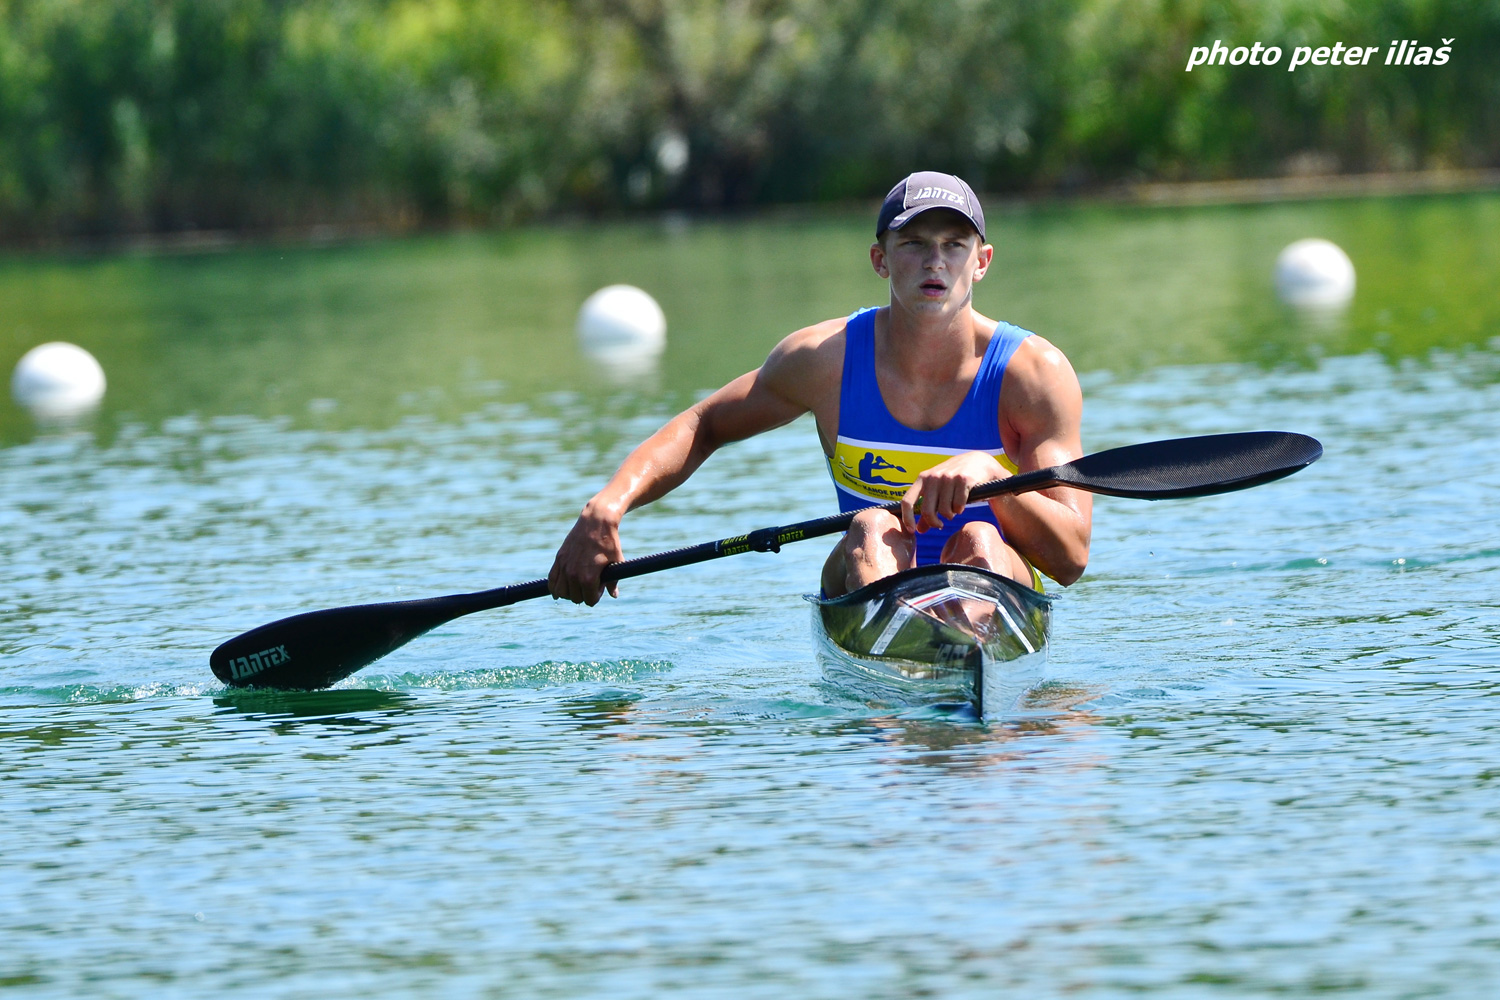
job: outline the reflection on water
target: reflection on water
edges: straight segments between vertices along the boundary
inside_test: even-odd
[[[250,722],[265,724],[266,731],[282,737],[300,735],[339,739],[354,735],[366,738],[390,736],[384,742],[394,745],[404,742],[405,737],[397,733],[398,727],[410,722],[410,710],[417,706],[409,695],[357,689],[313,692],[265,691],[229,689],[213,699],[214,706]],[[328,760],[340,759],[341,755],[335,750]]]
[[[657,350],[644,351],[632,345],[608,345],[591,347],[585,346],[582,351],[597,373],[613,386],[633,387],[646,392],[658,391],[660,386],[660,368],[661,352]]]
[[[863,734],[898,751],[891,759],[892,765],[906,769],[914,765],[960,771],[1024,762],[1032,752],[1045,755],[1055,753],[1060,743],[1090,740],[1092,727],[1103,720],[1086,706],[1098,693],[1057,684],[1041,686],[1027,702],[1030,715],[1016,715],[982,724],[967,705],[946,709],[930,707],[897,715],[876,715],[836,727],[841,736]],[[1074,766],[1090,766],[1086,760],[1079,760]]]
[[[375,713],[396,715],[403,708],[414,704],[411,696],[402,693],[379,691],[358,688],[307,692],[229,688],[213,698],[215,706],[254,718],[335,719],[342,716]]]
[[[1269,426],[1320,437],[1325,458],[1297,476],[1244,493],[1154,504],[1100,498],[1088,575],[1058,595],[1045,679],[1013,719],[870,707],[825,688],[800,595],[817,580],[826,545],[794,545],[632,580],[594,610],[542,600],[457,619],[326,692],[228,691],[207,672],[208,650],[244,628],[306,609],[479,589],[542,576],[579,506],[629,447],[694,394],[754,363],[783,329],[869,301],[879,289],[861,276],[865,221],[625,230],[641,247],[551,296],[506,284],[520,255],[562,255],[586,236],[552,231],[301,251],[0,264],[1,343],[77,338],[104,361],[112,390],[93,429],[40,433],[17,411],[0,411],[0,806],[1,983],[27,995],[732,996],[1258,995],[1472,996],[1500,979],[1492,925],[1500,900],[1493,845],[1500,651],[1500,548],[1492,516],[1500,475],[1496,198],[1482,197],[1153,213],[1103,209],[1002,216],[1004,264],[981,286],[994,311],[1055,335],[1084,370],[1088,447]],[[716,455],[680,492],[625,522],[633,556],[823,514],[835,503],[811,425],[804,420]],[[650,288],[666,305],[674,335],[656,385],[614,386],[572,354],[571,315],[588,290],[615,279]],[[1297,327],[1270,300],[1269,262],[1282,244],[1309,234],[1336,239],[1360,268],[1360,294],[1340,326]],[[837,261],[854,239],[854,261],[807,276],[806,259]]]
[[[611,691],[604,691],[590,698],[566,700],[560,703],[558,710],[560,714],[576,722],[576,729],[581,733],[597,733],[611,731],[632,720],[634,706],[641,696]]]

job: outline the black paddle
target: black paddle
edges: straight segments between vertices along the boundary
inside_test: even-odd
[[[304,613],[255,628],[220,645],[210,657],[213,674],[230,685],[309,690],[327,687],[437,626],[461,616],[548,595],[547,581],[541,579],[497,589],[418,600],[344,607]],[[970,492],[970,501],[1063,485],[1100,494],[1151,500],[1209,495],[1237,490],[1285,477],[1309,465],[1323,453],[1319,442],[1305,435],[1282,432],[1251,432],[1183,438],[1118,448],[1079,458],[1072,462],[980,485]],[[602,572],[606,583],[748,551],[778,551],[783,544],[846,530],[857,512],[848,512],[610,564]],[[899,511],[899,503],[884,504],[885,509]]]

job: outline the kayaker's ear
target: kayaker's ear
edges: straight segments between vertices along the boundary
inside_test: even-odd
[[[977,282],[984,277],[993,259],[993,246],[987,243],[980,246],[978,250],[978,262],[972,278],[972,282]]]

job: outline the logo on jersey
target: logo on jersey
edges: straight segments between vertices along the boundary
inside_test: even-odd
[[[904,466],[897,465],[868,450],[860,460],[857,477],[862,483],[904,487],[910,485],[910,480],[905,482],[883,478],[880,473],[886,470],[892,470],[897,473],[903,473],[907,471]]]
[[[829,460],[830,474],[839,488],[854,495],[882,502],[899,500],[920,474],[953,456],[965,453],[968,449],[926,449],[918,451],[899,446],[841,438],[836,441],[834,456]],[[1002,451],[991,452],[1008,471],[1015,472],[1015,467]]]

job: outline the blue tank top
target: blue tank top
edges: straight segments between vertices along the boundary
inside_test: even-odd
[[[842,374],[838,436],[828,467],[837,489],[841,512],[849,512],[900,498],[919,474],[952,456],[975,450],[991,452],[1011,473],[1017,471],[1001,441],[998,416],[1001,384],[1008,361],[1030,332],[1006,323],[999,323],[987,347],[978,372],[957,413],[942,427],[928,431],[911,428],[894,419],[885,405],[876,376],[874,328],[877,306],[857,311],[848,318]],[[941,528],[917,534],[917,565],[937,564],[944,545],[953,532],[970,521],[983,520],[1000,527],[987,501],[972,504]]]

